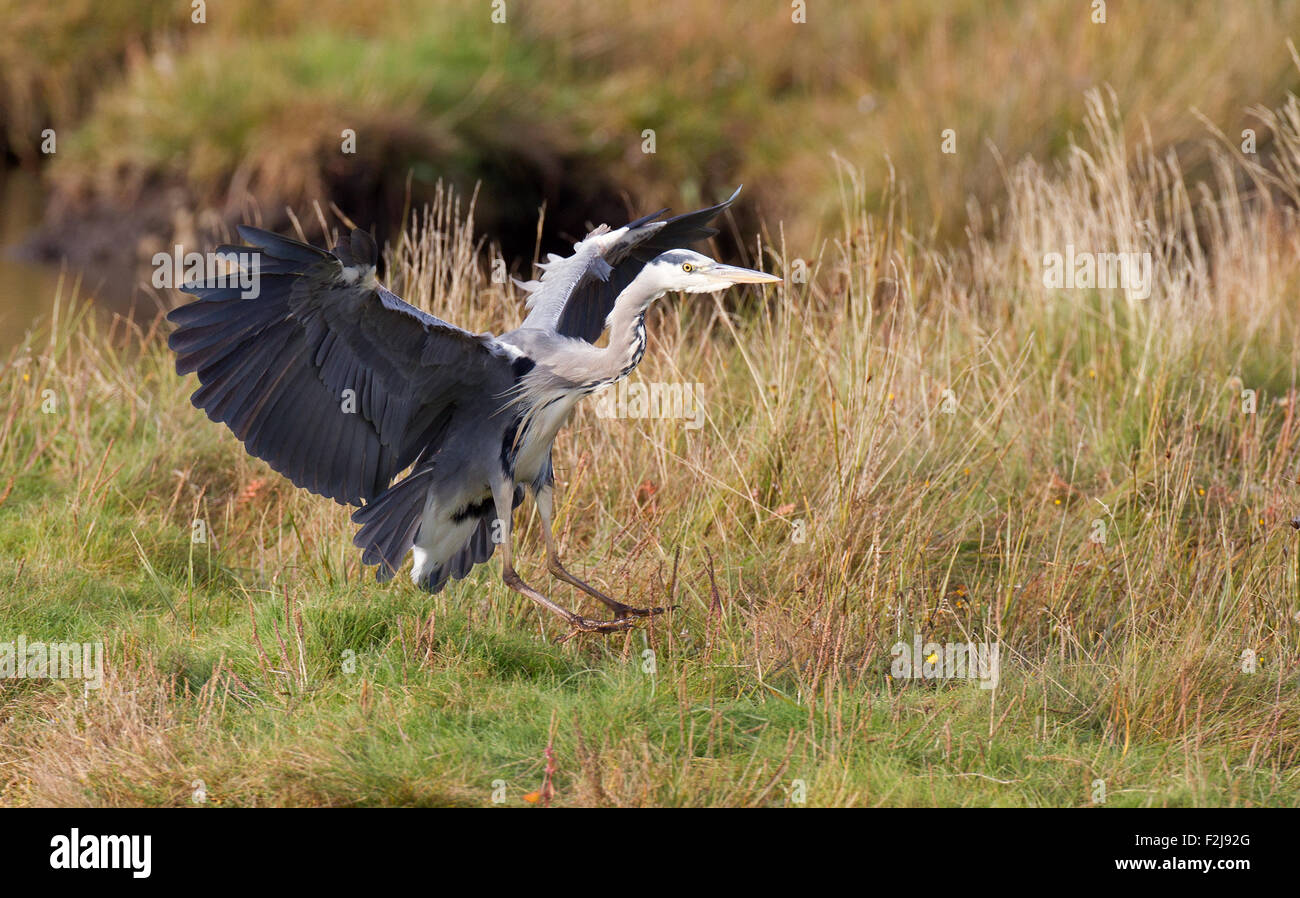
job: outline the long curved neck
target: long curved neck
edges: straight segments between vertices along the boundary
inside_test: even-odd
[[[651,303],[665,292],[652,284],[642,283],[639,276],[631,282],[617,298],[613,309],[608,317],[609,337],[607,345],[603,352],[610,376],[614,381],[626,376],[640,363],[646,346],[645,315]]]

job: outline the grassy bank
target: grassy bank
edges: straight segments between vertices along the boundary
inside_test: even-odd
[[[788,277],[771,304],[671,297],[653,314],[639,381],[702,383],[706,416],[700,431],[673,420],[603,420],[584,407],[558,445],[558,537],[575,571],[631,602],[681,606],[642,631],[553,645],[561,630],[498,582],[493,564],[432,598],[403,580],[377,587],[359,563],[344,510],[290,487],[187,404],[193,382],[175,377],[157,325],[119,322],[105,335],[94,318],[65,312],[4,367],[0,506],[0,614],[10,638],[105,642],[105,687],[11,679],[0,686],[0,802],[188,805],[199,788],[211,804],[491,804],[524,805],[541,786],[551,745],[555,804],[1007,804],[1114,805],[1294,805],[1300,797],[1300,698],[1296,691],[1300,543],[1294,529],[1298,248],[1293,216],[1300,178],[1273,175],[1206,135],[1210,180],[1188,184],[1175,158],[1129,141],[1112,98],[1092,95],[1088,131],[1057,169],[1022,163],[1006,172],[1007,205],[977,221],[973,240],[955,251],[936,251],[889,201],[876,213],[875,182],[848,166],[838,169],[840,224],[819,250],[801,253],[768,234],[760,261]],[[499,328],[517,321],[520,296],[490,283],[464,212],[448,208],[390,252],[394,289],[468,328]],[[996,641],[1003,647],[999,687],[892,679],[889,647],[917,633],[934,642]],[[1141,250],[1154,258],[1151,296],[1043,286],[1044,252]],[[521,572],[571,606],[583,600],[545,578],[536,516],[525,513]],[[1288,158],[1300,158],[1295,100],[1286,115],[1261,122]]]
[[[860,166],[875,211],[886,197],[906,203],[915,226],[961,242],[967,199],[1000,200],[1003,160],[1059,158],[1084,123],[1084,90],[1109,84],[1133,118],[1123,126],[1130,142],[1150,134],[1156,146],[1180,146],[1188,166],[1204,165],[1194,107],[1230,135],[1249,125],[1242,111],[1255,103],[1273,104],[1298,82],[1283,41],[1260,33],[1285,34],[1300,18],[1296,2],[1109,4],[1106,23],[1093,23],[1091,6],[1067,0],[1029,4],[941,3],[871,4],[812,10],[796,24],[789,4],[737,3],[704,17],[692,1],[507,4],[506,22],[493,22],[491,4],[391,0],[362,7],[347,2],[224,3],[196,25],[189,7],[134,0],[93,28],[88,4],[59,3],[13,12],[0,43],[0,115],[9,125],[11,152],[32,161],[41,127],[56,126],[62,142],[48,172],[56,194],[48,239],[57,251],[122,256],[120,241],[99,249],[79,225],[92,211],[110,234],[129,223],[145,260],[157,246],[208,238],[218,222],[259,214],[276,226],[287,224],[282,208],[337,203],[348,215],[397,227],[409,183],[422,200],[441,176],[468,190],[479,179],[487,186],[479,218],[519,256],[531,249],[532,231],[520,226],[544,200],[556,229],[577,234],[585,220],[621,213],[625,195],[682,207],[748,182],[757,208],[801,246],[831,232],[837,196],[836,153]],[[342,152],[344,129],[356,133],[356,153]],[[655,153],[644,153],[645,130],[655,131]],[[950,129],[955,153],[939,152]]]

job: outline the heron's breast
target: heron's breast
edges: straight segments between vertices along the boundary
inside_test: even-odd
[[[515,481],[519,483],[531,483],[535,481],[547,462],[550,449],[560,428],[565,424],[580,395],[575,394],[553,399],[535,413],[515,444],[512,471]]]

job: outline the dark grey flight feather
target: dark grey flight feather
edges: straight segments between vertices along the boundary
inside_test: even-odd
[[[256,253],[260,284],[258,296],[243,299],[238,288],[202,283],[183,288],[199,299],[173,310],[167,318],[178,326],[169,339],[180,373],[197,372],[201,385],[191,400],[215,421],[225,423],[253,455],[263,459],[297,485],[345,504],[359,505],[385,491],[394,475],[410,465],[438,434],[456,403],[508,390],[514,380],[508,353],[488,335],[473,335],[409,305],[374,281],[377,248],[368,234],[358,230],[332,253],[255,228],[239,227],[239,233],[252,247],[222,247],[223,252]],[[345,390],[353,391],[355,411],[347,411]]]

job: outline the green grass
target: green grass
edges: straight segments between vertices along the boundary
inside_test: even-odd
[[[249,615],[234,613],[222,593],[200,594],[196,615],[184,620],[146,618],[155,610],[141,606],[118,630],[108,652],[136,677],[111,676],[103,691],[87,699],[56,686],[10,700],[11,704],[60,707],[51,720],[38,712],[12,728],[17,750],[57,746],[23,765],[24,778],[6,784],[6,803],[187,804],[195,781],[203,781],[210,802],[231,805],[490,804],[501,779],[507,804],[518,805],[541,784],[546,745],[555,751],[557,804],[783,806],[801,788],[810,804],[1083,806],[1091,802],[1095,780],[1105,781],[1107,805],[1292,804],[1296,793],[1295,775],[1266,763],[1241,764],[1251,749],[1268,749],[1266,733],[1240,744],[1129,737],[1102,709],[1115,702],[1116,683],[1090,663],[1053,661],[1011,671],[995,694],[970,686],[891,690],[875,665],[841,683],[807,691],[796,674],[749,670],[727,651],[657,633],[575,651],[557,649],[517,622],[528,613],[507,600],[473,618],[454,604],[353,586],[311,591],[302,608],[302,656],[278,598],[257,595],[252,602],[270,661],[260,668]],[[1251,680],[1231,674],[1233,658],[1221,658],[1219,680],[1199,686],[1233,692],[1210,713],[1240,713],[1270,700],[1274,682],[1263,672]],[[655,645],[657,673],[646,674],[640,653]],[[52,608],[43,619],[47,632],[66,633]],[[1153,682],[1168,676],[1158,665],[1138,663]],[[290,647],[282,656],[271,634],[276,622]],[[720,644],[748,636],[724,628]],[[669,623],[691,625],[689,611]]]
[[[421,197],[442,177],[470,186],[481,178],[499,182],[508,167],[570,154],[560,126],[542,110],[534,88],[543,78],[537,53],[511,39],[507,31],[468,27],[465,14],[429,11],[414,23],[380,37],[306,26],[290,35],[259,32],[253,37],[200,40],[165,66],[136,68],[119,89],[106,92],[85,124],[68,135],[62,156],[52,170],[54,182],[65,194],[97,193],[120,202],[158,184],[182,185],[196,208],[223,207],[234,179],[274,216],[284,204],[299,206],[339,194],[341,187],[384,194],[399,212],[408,175]],[[354,149],[348,155],[340,151],[349,132]]]

